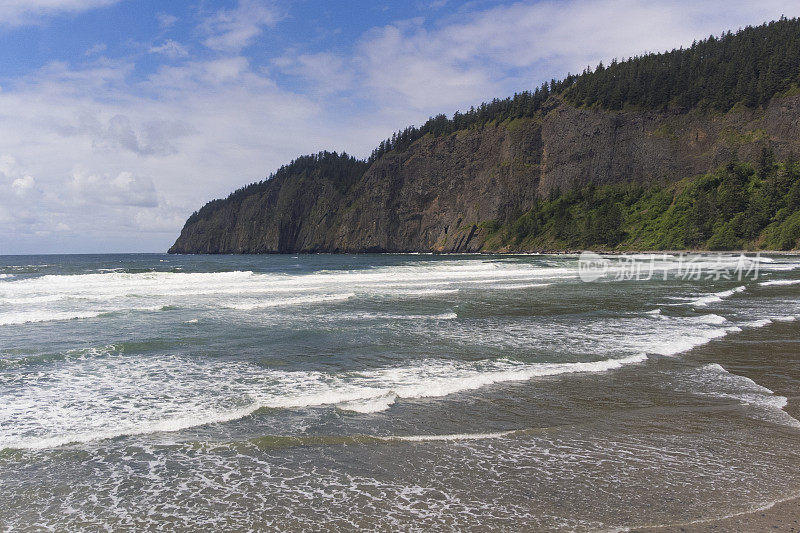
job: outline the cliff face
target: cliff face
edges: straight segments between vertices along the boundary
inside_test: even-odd
[[[439,137],[423,136],[402,153],[390,152],[375,161],[355,183],[343,189],[324,176],[302,176],[271,180],[262,192],[222,203],[210,213],[187,223],[169,253],[246,253],[412,251],[468,252],[493,250],[485,244],[491,226],[508,222],[530,209],[536,197],[593,183],[600,185],[620,182],[667,183],[710,171],[734,159],[757,162],[763,147],[771,147],[780,160],[800,152],[800,96],[774,98],[765,109],[736,108],[724,114],[704,112],[602,111],[574,107],[557,98],[551,98],[538,118],[518,119]]]

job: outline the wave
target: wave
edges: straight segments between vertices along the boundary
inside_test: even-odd
[[[34,323],[56,322],[85,319],[96,318],[110,315],[122,312],[141,312],[164,311],[174,309],[177,307],[156,305],[156,306],[97,310],[85,311],[54,311],[50,310],[13,312],[0,314],[0,326],[19,325]]]
[[[209,424],[229,422],[251,415],[260,409],[301,409],[327,407],[364,414],[386,411],[399,399],[436,398],[506,382],[525,381],[542,376],[603,372],[646,361],[645,355],[588,362],[564,363],[522,363],[505,360],[470,363],[433,360],[407,367],[391,367],[359,372],[337,373],[267,370],[251,364],[223,362],[201,364],[188,359],[162,356],[132,359],[119,355],[83,360],[77,373],[74,365],[50,372],[41,383],[36,375],[21,375],[16,386],[0,394],[0,401],[5,407],[0,413],[0,421],[6,429],[0,437],[0,448],[45,448],[124,436],[177,431]],[[149,402],[135,401],[146,396]]]
[[[29,312],[20,312],[0,314],[0,326],[57,321],[63,321],[79,319],[94,318],[104,315],[105,311],[89,311],[85,312],[69,311],[31,311]]]
[[[456,312],[448,312],[436,314],[409,314],[381,313],[361,312],[359,313],[350,313],[336,314],[335,317],[338,320],[423,320],[453,320],[459,318]]]
[[[451,294],[458,293],[460,289],[456,288],[446,289],[437,289],[430,288],[426,289],[414,289],[394,291],[390,294],[395,294],[403,296],[421,296],[432,295]]]
[[[195,415],[180,416],[133,425],[127,427],[123,424],[117,426],[113,429],[108,429],[78,432],[44,437],[25,437],[11,441],[4,442],[0,438],[0,449],[42,449],[53,448],[69,444],[84,443],[121,437],[167,432],[175,432],[203,425],[228,422],[243,418],[250,415],[259,408],[256,404],[238,409],[203,413],[202,419]]]
[[[719,364],[711,363],[685,373],[681,376],[685,381],[682,385],[692,393],[698,395],[734,400],[749,409],[752,416],[765,421],[800,429],[800,422],[783,410],[787,404],[787,398],[776,394],[771,389],[764,387],[747,377],[731,373]]]
[[[708,314],[694,317],[694,321],[701,323],[708,324],[717,325],[725,323],[728,319],[722,316],[715,314]]]
[[[277,408],[294,408],[333,405],[341,409],[363,413],[372,413],[388,409],[398,398],[411,399],[441,397],[456,393],[477,389],[493,384],[518,381],[525,381],[538,377],[553,376],[562,374],[604,372],[618,369],[626,365],[644,362],[648,357],[643,354],[620,358],[589,362],[523,364],[504,360],[491,363],[484,363],[482,368],[452,363],[431,363],[417,367],[397,368],[360,373],[361,379],[352,384],[301,394],[287,395],[263,402],[264,407]]]
[[[783,316],[772,316],[761,319],[745,322],[741,325],[748,328],[761,328],[769,325],[776,322],[791,322],[796,321],[798,317],[794,315],[785,315]]]
[[[476,440],[480,440],[504,438],[520,432],[522,430],[510,430],[506,431],[489,433],[478,433],[435,435],[419,435],[399,436],[395,435],[386,437],[379,437],[383,440],[410,442],[426,442]]]
[[[295,446],[366,444],[409,442],[409,443],[466,441],[509,438],[517,434],[523,434],[531,431],[531,429],[520,429],[494,432],[474,433],[403,435],[376,435],[360,434],[338,435],[266,435],[250,439],[245,442],[263,448],[271,448]],[[241,441],[220,443],[186,443],[195,446],[201,446],[206,449],[210,447],[222,447],[227,448],[241,445]]]
[[[285,306],[289,306],[311,304],[342,301],[347,300],[355,296],[355,293],[350,293],[334,294],[284,298],[246,303],[238,303],[225,305],[226,308],[241,310],[251,310]]]
[[[697,298],[690,301],[689,304],[695,306],[706,306],[711,303],[719,302],[737,293],[744,291],[747,286],[740,286],[733,289],[709,294]]]
[[[522,284],[506,284],[490,285],[484,288],[490,289],[509,290],[525,289],[530,288],[545,287],[551,285],[550,283],[524,283]]]
[[[5,283],[0,288],[0,298],[27,298],[45,295],[58,295],[102,300],[133,296],[155,297],[216,295],[221,294],[258,294],[262,293],[308,291],[332,292],[343,286],[365,292],[392,292],[391,288],[407,286],[410,291],[417,291],[421,294],[436,294],[431,291],[436,285],[504,282],[535,283],[543,279],[562,278],[567,279],[573,277],[576,269],[505,263],[465,260],[444,262],[439,261],[410,265],[386,266],[353,270],[323,270],[302,274],[280,273],[255,273],[251,271],[196,273],[152,271],[133,273],[110,269],[105,272],[63,275],[48,275]],[[451,293],[458,289],[443,288]]]
[[[735,327],[720,328],[689,333],[689,332],[673,340],[664,340],[660,341],[651,349],[650,353],[657,355],[668,356],[674,356],[686,352],[732,333],[741,331],[741,328]]]

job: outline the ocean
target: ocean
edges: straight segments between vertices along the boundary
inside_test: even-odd
[[[694,256],[689,271],[679,254],[605,259],[611,267],[587,280],[577,256],[417,255],[184,256],[132,255],[0,256],[0,530],[8,531],[487,530],[612,530],[707,520],[761,508],[800,492],[800,424],[792,404],[800,379],[800,256],[772,255],[751,261],[745,276],[735,275],[736,257]],[[648,266],[633,276],[625,273],[632,261]]]

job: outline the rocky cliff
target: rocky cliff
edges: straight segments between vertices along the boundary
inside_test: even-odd
[[[188,221],[169,253],[397,252],[469,252],[498,250],[486,240],[492,228],[510,222],[531,208],[535,198],[593,183],[598,185],[626,182],[665,184],[713,170],[732,160],[756,161],[766,146],[772,149],[780,160],[800,152],[800,96],[778,96],[762,107],[737,106],[725,113],[695,109],[684,111],[601,110],[575,106],[553,95],[535,117],[491,122],[443,136],[424,135],[402,151],[389,151],[373,162],[356,180],[345,187],[324,175],[288,176],[268,181],[258,193],[218,202]]]

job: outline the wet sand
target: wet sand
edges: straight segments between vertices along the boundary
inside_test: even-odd
[[[786,412],[796,418],[800,417],[800,324],[796,323],[774,324],[767,328],[744,333],[719,343],[713,343],[699,348],[686,356],[700,361],[717,362],[733,373],[745,376],[787,398]],[[800,494],[786,493],[786,499],[772,504],[767,504],[758,509],[726,518],[702,520],[694,523],[635,529],[631,531],[646,533],[683,532],[748,532],[767,531],[800,532]],[[800,463],[785,467],[800,469]]]
[[[716,532],[747,533],[763,531],[800,532],[800,497],[783,502],[778,503],[769,508],[724,519],[691,524],[638,529],[632,531],[647,533],[685,532],[690,533]]]

